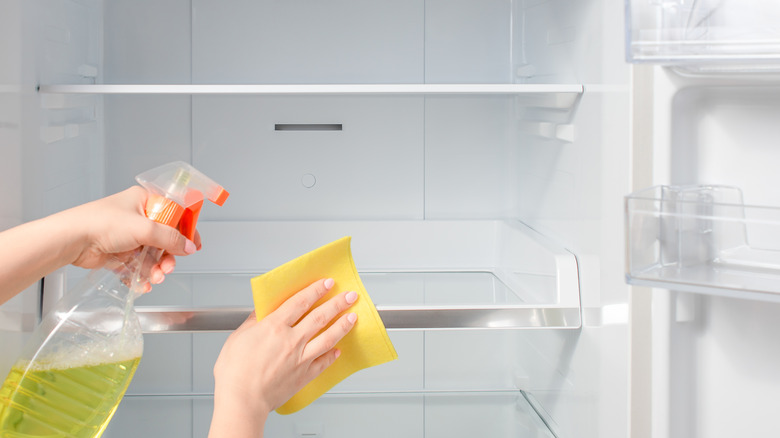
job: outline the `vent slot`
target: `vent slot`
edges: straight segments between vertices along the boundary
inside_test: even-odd
[[[275,124],[275,131],[343,131],[343,124]]]

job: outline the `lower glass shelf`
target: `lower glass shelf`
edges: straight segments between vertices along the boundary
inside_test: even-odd
[[[424,329],[573,328],[580,325],[580,308],[553,304],[526,302],[491,272],[397,272],[393,273],[361,273],[361,278],[370,294],[385,325],[389,330],[408,329]],[[248,287],[252,274],[175,274],[170,276],[155,295],[163,305],[153,306],[147,305],[153,295],[141,297],[135,306],[145,333],[164,332],[216,331],[235,330],[252,311],[252,299]],[[217,296],[220,304],[212,302]],[[169,300],[178,300],[175,305]]]
[[[517,390],[493,391],[432,391],[364,393],[360,392],[328,393],[303,410],[284,417],[273,412],[266,423],[265,435],[277,437],[401,437],[440,438],[487,436],[501,438],[557,438],[531,394]],[[116,438],[143,436],[187,437],[207,435],[213,407],[212,394],[126,395],[103,437]]]
[[[359,274],[386,327],[392,330],[542,328],[575,329],[581,327],[578,266],[573,254],[549,241],[519,221],[431,221],[281,222],[204,222],[199,225],[200,233],[210,241],[209,252],[178,259],[176,273],[166,276],[166,281],[138,299],[136,304],[145,332],[227,331],[236,329],[252,309],[250,279],[304,253],[343,236],[352,235],[352,251]],[[278,236],[286,236],[282,246]]]

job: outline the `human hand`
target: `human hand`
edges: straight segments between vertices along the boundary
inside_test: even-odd
[[[261,437],[267,414],[280,406],[334,362],[341,352],[334,347],[353,327],[358,316],[354,313],[345,313],[320,334],[319,332],[356,301],[358,296],[356,292],[345,292],[334,297],[319,306],[303,317],[309,309],[331,289],[335,282],[331,279],[317,281],[288,299],[276,310],[257,322],[254,312],[226,341],[214,367],[215,383],[214,412],[209,437]]]
[[[77,266],[90,269],[103,266],[111,256],[121,261],[125,261],[134,256],[137,250],[144,246],[148,246],[164,250],[159,262],[153,265],[148,275],[150,282],[155,284],[163,282],[165,274],[172,272],[175,266],[175,256],[193,254],[200,246],[200,235],[196,232],[194,242],[188,240],[175,228],[152,221],[147,218],[144,211],[148,192],[139,186],[135,186],[116,194],[58,213],[77,238],[72,263]]]

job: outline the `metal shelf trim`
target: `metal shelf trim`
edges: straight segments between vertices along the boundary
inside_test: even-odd
[[[533,306],[476,307],[472,308],[385,308],[377,305],[377,310],[387,329],[392,330],[435,330],[458,329],[522,329],[545,328],[577,329],[581,327],[580,309],[571,307]],[[234,308],[191,309],[156,307],[140,307],[136,309],[144,333],[166,333],[187,332],[234,331],[249,315],[253,309],[248,307]]]

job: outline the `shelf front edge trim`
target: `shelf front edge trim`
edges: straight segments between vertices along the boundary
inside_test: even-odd
[[[417,308],[413,309],[385,308],[378,306],[377,310],[387,329],[394,330],[459,329],[502,329],[557,328],[576,329],[581,327],[580,309],[573,307],[554,307],[550,306],[526,307],[462,308],[437,309]],[[236,329],[250,314],[252,308],[200,309],[177,309],[146,307],[140,307],[136,309],[144,333],[231,331]]]
[[[580,84],[303,84],[299,85],[289,84],[271,85],[267,84],[108,84],[66,84],[62,85],[39,85],[39,93],[80,94],[257,94],[278,95],[301,94],[325,95],[342,94],[522,94],[545,93],[583,93],[584,87]]]

